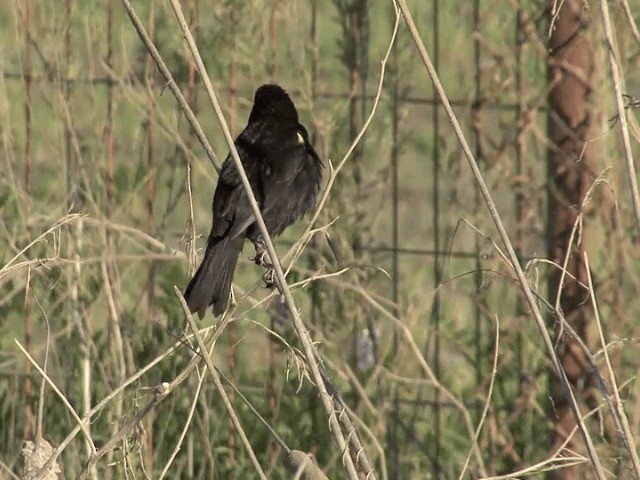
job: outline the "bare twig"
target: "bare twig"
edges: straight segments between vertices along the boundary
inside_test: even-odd
[[[45,383],[44,379],[41,384],[38,402],[38,408],[36,425],[35,438],[37,439],[43,436],[43,428],[44,406]],[[48,366],[49,351],[51,343],[51,336],[49,320],[47,315],[39,301],[36,298],[36,301],[45,321],[46,329],[46,337],[45,352],[43,365],[43,369],[46,373]]]
[[[495,319],[495,340],[493,362],[490,380],[490,382],[484,407],[472,442],[477,443],[483,425],[490,406],[494,383],[497,373],[497,365],[499,354],[500,323],[496,314]],[[459,480],[463,480],[473,451],[471,448],[468,453],[459,476]]]
[[[640,242],[640,195],[638,189],[636,170],[632,152],[627,114],[623,97],[622,87],[622,79],[620,74],[614,37],[609,12],[608,2],[601,0],[600,5],[605,37],[607,44],[608,58],[616,102],[627,172],[628,179],[630,184],[633,207],[638,236],[637,241]]]
[[[189,311],[189,309],[182,295],[182,293],[177,287],[173,287],[177,296],[180,301],[190,328],[194,336],[202,357],[212,378],[220,396],[222,399],[228,414],[243,444],[258,475],[262,480],[268,480],[263,471],[236,413],[224,389],[217,370],[208,354],[208,350]]]
[[[400,18],[400,13],[395,3],[393,4],[396,17],[392,33],[385,55],[382,60],[380,66],[380,74],[377,89],[373,99],[373,102],[370,113],[359,132],[354,139],[342,158],[335,167],[329,165],[331,174],[314,213],[305,230],[301,238],[305,238],[312,229],[327,201],[333,185],[339,173],[351,156],[359,144],[372,121],[375,115],[383,89],[387,63],[397,36]]]
[[[408,326],[371,296],[371,294],[359,285],[355,286],[345,285],[346,287],[360,295],[366,301],[376,310],[395,324],[400,330],[406,342],[428,380],[424,380],[420,379],[421,382],[430,383],[446,397],[461,413],[470,439],[473,440],[474,436],[474,431],[471,417],[468,410],[465,405],[448,390],[436,377],[433,371],[425,359],[415,339]],[[474,453],[475,459],[482,473],[486,471],[481,453],[477,443],[472,441],[471,447]],[[389,372],[389,377],[401,378]]]
[[[17,339],[13,339],[17,346],[22,352],[28,360],[40,374],[43,378],[43,380],[47,382],[62,401],[73,417],[85,436],[86,441],[90,444],[93,452],[96,451],[95,445],[87,428],[85,423],[80,418],[75,410],[63,393],[59,389],[55,383],[51,379],[48,375],[33,358]]]
[[[94,467],[99,460],[110,452],[135,429],[142,420],[171,392],[170,384],[163,383],[153,388],[153,398],[131,418],[126,421],[106,443],[91,456],[86,466],[79,476],[79,480],[84,480],[93,471]]]
[[[640,31],[635,21],[627,0],[620,0],[620,4],[621,3],[626,16],[633,35],[639,47],[640,45]]]
[[[71,214],[57,220],[54,224],[20,250],[16,255],[3,265],[3,266],[0,270],[0,279],[9,271],[12,264],[36,244],[43,239],[49,234],[61,228],[61,227],[78,219],[81,215]]]
[[[38,475],[42,474],[59,456],[82,428],[82,425],[88,424],[91,420],[98,412],[102,411],[109,402],[121,394],[124,389],[138,380],[150,370],[162,361],[174,353],[180,348],[184,346],[184,339],[176,342],[164,352],[159,355],[145,366],[137,371],[119,386],[109,393],[84,416],[81,424],[77,425],[63,440],[54,451],[50,459],[42,467],[39,471]],[[194,357],[184,370],[171,382],[169,392],[186,379],[193,369],[197,366],[198,356]],[[212,342],[215,342],[221,331],[215,330]],[[205,329],[207,332],[212,327]],[[192,335],[186,337],[188,340]]]
[[[205,376],[205,372],[198,372],[198,381],[196,389],[193,395],[193,400],[182,430],[174,448],[158,478],[160,480],[166,476],[176,456],[180,450],[185,437],[188,431],[195,412],[195,409],[198,403],[198,398],[204,382]],[[212,343],[208,355],[210,356],[216,343]]]
[[[482,480],[515,480],[523,477],[560,469],[587,463],[589,459],[577,453],[567,450],[566,447],[578,430],[577,424],[563,441],[548,458],[536,464],[528,466],[517,471],[508,474],[488,477],[482,477]],[[585,413],[584,418],[587,419],[596,413],[601,411],[603,406],[602,404]],[[560,455],[566,451],[569,455]]]
[[[14,480],[21,480],[18,476],[13,473],[13,472],[4,462],[0,461],[0,468],[2,468],[9,477]]]
[[[327,392],[316,357],[316,349],[298,311],[287,283],[276,251],[265,224],[247,176],[235,146],[234,142],[203,62],[187,23],[178,0],[170,0],[180,26],[193,56],[229,148],[231,157],[239,174],[260,231],[265,241],[266,247],[272,261],[279,289],[283,295],[290,312],[295,329],[304,349],[305,355],[322,402],[329,419],[332,434],[341,452],[344,465],[350,479],[357,480],[357,472],[349,454],[346,442],[335,413],[331,396]],[[366,458],[365,452],[360,452],[362,458]],[[355,435],[354,431],[349,435]]]
[[[612,414],[616,420],[617,425],[622,428],[620,433],[623,438],[625,446],[629,452],[633,465],[636,479],[640,478],[640,461],[636,447],[633,434],[630,428],[628,419],[623,406],[614,371],[610,360],[599,312],[592,281],[591,272],[587,253],[585,252],[584,257],[591,301],[595,317],[599,337],[603,350],[606,368],[609,378],[610,387],[615,401],[612,407]],[[607,397],[607,402],[611,407],[611,403]]]
[[[139,36],[155,62],[164,78],[167,86],[173,94],[195,132],[216,172],[220,173],[219,161],[213,149],[189,104],[183,95],[161,56],[136,13],[129,0],[122,0],[124,6]]]
[[[569,404],[575,416],[596,475],[600,480],[604,480],[605,476],[599,457],[583,418],[567,377],[560,360],[555,350],[543,317],[521,265],[491,194],[485,182],[481,171],[452,108],[445,91],[441,83],[414,22],[405,0],[393,0],[399,5],[410,33],[417,47],[418,51],[441,101],[472,172],[490,215],[504,244],[508,258],[520,284],[524,295],[540,333],[555,370],[559,378]]]

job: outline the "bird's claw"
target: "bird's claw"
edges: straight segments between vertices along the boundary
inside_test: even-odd
[[[254,261],[256,265],[261,266],[267,267],[271,265],[271,263],[269,257],[268,252],[264,251],[260,251],[262,252],[257,253],[253,260]]]
[[[256,250],[256,254],[253,260],[255,263],[257,265],[269,268],[273,266],[269,255],[266,249],[258,247]]]
[[[272,268],[268,268],[263,275],[262,278],[265,284],[265,288],[272,289],[275,285],[275,270]]]

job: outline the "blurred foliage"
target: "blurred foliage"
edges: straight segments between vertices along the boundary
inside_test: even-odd
[[[40,377],[14,346],[17,338],[42,365],[50,325],[48,374],[82,417],[86,390],[92,406],[173,345],[181,345],[93,417],[90,427],[97,448],[151,400],[153,387],[180,375],[193,356],[185,319],[173,287],[183,288],[208,233],[215,172],[148,57],[119,2],[79,2],[71,0],[0,3],[0,140],[5,175],[0,180],[0,460],[11,468],[18,463],[28,415],[35,415]],[[291,283],[345,269],[344,273],[294,287],[294,296],[345,401],[378,442],[356,424],[368,454],[380,469],[382,454],[390,478],[458,478],[492,378],[496,317],[501,325],[494,393],[478,445],[488,474],[503,474],[547,459],[548,365],[538,335],[518,301],[519,289],[493,245],[495,236],[448,122],[433,114],[433,92],[402,23],[375,116],[364,138],[338,178],[316,227],[332,225],[317,233],[289,276]],[[208,2],[182,1],[210,76],[236,134],[242,129],[257,85],[276,80],[291,93],[325,163],[336,167],[369,114],[393,23],[393,11],[386,2],[297,0]],[[525,29],[518,30],[516,1],[479,2],[478,24],[474,26],[474,2],[441,2],[436,27],[430,2],[411,2],[420,30],[432,53],[437,35],[439,73],[467,134],[477,147],[482,168],[510,232],[521,231],[520,250],[531,282],[540,294],[546,289],[545,241],[546,135],[546,1],[522,2]],[[216,344],[212,359],[291,448],[312,452],[329,478],[343,478],[342,464],[316,391],[297,366],[292,348],[300,348],[286,317],[267,297],[246,247],[236,277],[237,309]],[[174,450],[195,401],[195,413],[168,477],[173,478],[255,478],[255,473],[209,377],[195,399],[198,377],[194,372],[109,456],[98,463],[98,478],[156,478]],[[617,342],[614,361],[634,427],[639,424],[634,376],[638,360],[638,252],[634,246],[623,165],[613,129],[594,134],[594,169],[607,175],[610,184],[598,190],[602,212],[588,218],[588,242],[609,340]],[[199,80],[189,84],[190,59],[168,2],[133,2],[178,83],[193,106],[221,161],[228,151]],[[229,389],[240,420],[268,478],[285,478],[282,452],[253,412]],[[50,388],[45,389],[44,436],[57,446],[77,423]],[[619,39],[629,94],[640,84],[639,52],[622,14],[618,16]],[[61,455],[65,477],[74,478],[87,460],[83,438],[78,434]],[[602,73],[593,100],[594,118],[610,118],[613,109]],[[415,345],[450,396],[435,387],[392,317],[411,332]],[[276,242],[284,254],[303,230],[299,224]],[[514,160],[518,135],[525,145],[522,172],[516,169]],[[526,217],[516,218],[515,194],[525,195]],[[113,11],[112,39],[107,36],[108,4]],[[471,456],[471,476],[480,476],[475,456]],[[112,69],[106,68],[109,41],[113,48]],[[521,58],[516,62],[516,39],[522,41]],[[69,222],[42,235],[63,217]],[[208,315],[200,325],[221,325]],[[614,441],[603,434],[602,451]],[[478,41],[479,63],[474,62],[474,41]],[[67,217],[72,203],[80,217]],[[610,225],[615,212],[620,225]]]

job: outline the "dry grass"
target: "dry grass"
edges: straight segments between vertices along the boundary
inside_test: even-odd
[[[200,1],[135,3],[138,25],[125,14],[129,1],[95,4],[63,1],[0,4],[0,19],[4,40],[0,81],[0,138],[4,176],[0,181],[0,412],[0,466],[9,478],[67,477],[94,478],[399,478],[520,478],[577,465],[594,478],[640,476],[635,440],[640,419],[636,382],[640,275],[633,157],[639,146],[633,98],[640,83],[638,9],[626,1],[592,10],[597,52],[603,67],[594,80],[592,146],[597,153],[592,184],[573,228],[571,243],[585,242],[590,274],[584,302],[595,314],[584,348],[597,381],[575,391],[574,410],[581,413],[580,429],[570,434],[587,440],[586,451],[549,450],[548,371],[562,371],[546,315],[565,323],[558,296],[544,294],[549,270],[560,269],[569,280],[570,250],[561,266],[546,259],[545,236],[547,52],[543,2],[441,3],[438,21],[426,6],[398,1],[408,22],[412,14],[417,26],[411,33],[399,19],[394,3],[286,0],[266,6],[257,1],[205,5]],[[274,243],[282,262],[278,293],[262,290],[256,267],[241,260],[235,290],[237,304],[218,324],[195,326],[179,296],[207,228],[216,168],[244,121],[254,87],[272,78],[290,90],[327,166],[325,190],[314,214]],[[20,453],[24,438],[50,445],[40,459]],[[433,116],[433,98],[450,96],[439,116]],[[436,65],[427,83],[423,63]],[[413,43],[420,38],[427,45],[418,55]],[[137,36],[147,31],[146,48]],[[516,17],[522,26],[514,39]],[[193,34],[190,48],[181,40]]]

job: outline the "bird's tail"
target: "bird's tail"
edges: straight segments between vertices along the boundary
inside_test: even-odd
[[[226,310],[228,303],[233,275],[243,243],[244,238],[227,238],[217,239],[209,238],[204,257],[200,266],[187,287],[184,296],[191,313],[198,312],[201,317],[207,309],[211,304],[214,315],[218,316]]]

